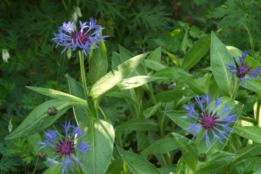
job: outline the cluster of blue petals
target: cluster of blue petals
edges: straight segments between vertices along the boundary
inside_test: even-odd
[[[198,97],[195,98],[196,102],[191,104],[190,106],[184,104],[184,108],[189,111],[189,115],[187,116],[182,117],[185,118],[189,118],[189,121],[191,125],[191,127],[186,128],[187,131],[195,133],[193,138],[193,140],[196,136],[198,140],[206,139],[206,143],[208,147],[211,145],[210,141],[213,141],[217,139],[219,142],[223,144],[222,139],[227,139],[228,141],[230,136],[229,133],[232,132],[232,128],[228,126],[232,123],[236,122],[236,116],[233,112],[233,108],[229,107],[228,104],[226,104],[222,103],[222,98],[217,97],[215,101],[214,108],[212,109],[210,108],[211,96],[204,96],[200,97],[202,98]],[[209,121],[213,121],[213,126],[206,129],[204,125],[203,123],[202,125],[202,120],[206,121],[206,125]],[[205,133],[203,137],[199,137],[199,135],[202,129],[205,129]],[[224,105],[224,109],[220,112],[216,109],[222,105]],[[196,111],[196,104],[199,106],[201,111]],[[202,106],[205,100],[206,106],[207,107]],[[205,120],[204,117],[208,117]]]
[[[47,139],[43,142],[38,143],[43,145],[39,150],[45,147],[49,147],[53,148],[53,152],[56,156],[55,157],[51,159],[47,157],[46,156],[46,160],[50,162],[50,168],[55,165],[58,164],[60,165],[58,167],[62,166],[62,173],[66,172],[67,173],[68,173],[68,169],[67,169],[69,166],[74,173],[74,171],[72,167],[73,165],[77,166],[78,169],[80,165],[84,167],[86,167],[81,163],[81,159],[78,158],[74,155],[76,151],[78,151],[82,153],[81,157],[88,152],[90,145],[86,142],[81,142],[77,144],[74,144],[75,140],[83,136],[84,135],[80,129],[79,126],[76,126],[70,125],[70,120],[67,125],[66,121],[64,126],[63,124],[63,126],[65,130],[65,138],[61,139],[59,139],[57,135],[57,131],[52,130],[48,129],[47,131],[44,131],[44,137]],[[63,151],[58,151],[60,150],[56,149],[62,145],[66,145],[65,146],[64,148],[66,153],[63,153]],[[73,128],[73,131],[70,137],[67,137],[70,128]],[[69,147],[70,149],[67,148]]]
[[[261,70],[259,66],[255,69],[251,70],[250,63],[247,66],[244,62],[246,57],[248,53],[247,51],[243,52],[242,50],[242,54],[241,58],[239,55],[239,62],[237,61],[235,57],[233,57],[234,63],[235,61],[235,66],[227,64],[228,68],[227,69],[230,73],[231,71],[231,75],[228,76],[236,75],[242,83],[243,82],[245,82],[241,85],[245,86],[243,85],[247,86],[246,81],[249,79],[254,79],[254,78],[259,76],[258,72],[259,73],[261,73]]]
[[[67,23],[63,23],[63,25],[59,28],[59,32],[58,34],[54,33],[55,38],[51,39],[57,43],[56,48],[59,44],[61,46],[65,46],[65,48],[62,52],[62,53],[69,47],[74,51],[78,48],[84,51],[84,52],[87,57],[87,53],[91,54],[90,50],[93,49],[98,48],[97,44],[102,41],[104,41],[104,37],[105,38],[109,36],[101,36],[101,32],[104,28],[103,29],[100,25],[96,25],[96,21],[92,18],[90,18],[90,22],[89,23],[85,22],[83,23],[79,20],[80,26],[80,31],[77,31],[74,27],[74,21],[70,21]]]

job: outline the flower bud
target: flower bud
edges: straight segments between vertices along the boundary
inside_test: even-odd
[[[67,49],[66,55],[67,54],[68,59],[71,59],[71,53],[72,55],[71,48],[69,46]]]
[[[173,83],[171,86],[172,89],[176,88],[176,83]]]
[[[49,116],[53,116],[57,114],[58,110],[54,107],[49,107],[47,111],[47,113]]]
[[[78,17],[82,17],[82,15],[81,11],[79,7],[76,7],[75,13],[76,12],[78,16]]]
[[[72,19],[73,21],[77,21],[78,19],[77,13],[75,11],[72,15]]]
[[[42,161],[46,161],[46,157],[47,155],[46,154],[41,152],[41,153],[38,154],[38,156]]]
[[[184,51],[182,50],[180,50],[179,55],[180,58],[183,58],[184,56]]]
[[[203,162],[203,160],[204,162],[206,158],[206,154],[205,153],[201,153],[199,156],[199,161]]]
[[[4,62],[8,63],[8,59],[10,58],[9,52],[5,49],[2,49],[2,58]]]
[[[12,119],[10,119],[9,121],[8,128],[10,134],[12,131],[13,126],[12,125]]]

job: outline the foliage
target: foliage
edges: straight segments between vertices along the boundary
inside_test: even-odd
[[[253,38],[253,43],[260,42],[261,32],[260,34],[260,29],[261,23],[257,20],[260,18],[260,14],[258,11],[260,8],[260,1],[256,1],[252,0],[248,1],[235,0],[227,0],[224,4],[219,7],[217,7],[214,11],[210,12],[209,18],[213,18],[218,20],[217,27],[222,28],[221,37],[224,42],[231,45],[235,46],[239,48],[245,47],[245,49],[250,49],[249,44],[248,33],[246,29],[243,24],[247,26],[250,31]],[[244,46],[248,45],[248,47]]]
[[[260,1],[221,0],[215,1],[184,0],[180,1],[156,0],[146,1],[98,0],[57,1],[43,0],[39,1],[25,0],[0,2],[0,51],[6,50],[10,54],[10,58],[0,63],[0,119],[0,173],[44,173],[61,172],[61,168],[55,166],[48,170],[50,163],[37,157],[41,151],[51,158],[55,157],[49,148],[40,149],[39,142],[44,142],[45,138],[43,132],[47,129],[56,130],[63,135],[61,123],[68,119],[84,131],[83,139],[91,144],[92,150],[83,156],[84,167],[73,166],[76,173],[105,174],[174,173],[249,173],[260,172],[260,127],[261,83],[259,79],[246,80],[247,86],[240,86],[235,75],[231,77],[226,64],[234,66],[232,57],[238,58],[241,54],[241,50],[247,49],[249,54],[245,59],[245,66],[251,65],[254,69],[260,66],[260,25],[258,21]],[[191,106],[197,101],[194,97],[204,95],[212,96],[213,100],[202,104],[210,110],[214,107],[216,97],[222,98],[222,103],[215,111],[222,112],[222,106],[227,104],[238,121],[225,127],[228,131],[220,143],[218,137],[209,137],[211,146],[207,146],[204,139],[193,139],[195,132],[188,132],[192,122],[187,117],[194,109],[185,110],[184,105]],[[71,20],[78,21],[88,21],[91,16],[104,28],[102,35],[110,35],[105,42],[99,43],[99,49],[93,50],[91,56],[83,57],[76,50],[69,58],[66,53],[60,54],[64,47],[56,46],[51,40],[62,24]],[[47,110],[54,106],[59,112],[55,115],[48,115]],[[198,137],[206,136],[205,131],[199,131]],[[194,106],[197,113],[199,109],[200,102]]]

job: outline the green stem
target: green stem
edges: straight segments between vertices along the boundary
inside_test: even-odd
[[[37,157],[36,165],[35,165],[33,173],[34,174],[37,168],[38,161],[39,157]]]
[[[65,10],[67,11],[67,7],[65,2],[63,1],[65,0],[62,0]]]
[[[79,51],[80,65],[81,77],[84,90],[84,92],[86,100],[87,100],[89,92],[87,87],[86,78],[85,72],[84,61],[84,55],[83,51]]]
[[[85,97],[87,101],[88,106],[91,112],[91,113],[88,114],[95,116],[96,117],[98,117],[97,111],[94,106],[94,102],[91,97],[88,96],[89,92],[87,86],[86,77],[84,63],[84,55],[83,51],[79,51],[80,65],[81,77],[84,91]]]
[[[239,88],[241,80],[240,82],[240,79],[237,83],[236,81],[236,84],[235,84],[232,96],[232,99],[235,99],[237,92]]]

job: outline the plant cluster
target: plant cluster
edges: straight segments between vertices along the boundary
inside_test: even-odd
[[[74,1],[19,1],[0,1],[0,45],[3,61],[0,65],[0,102],[1,114],[0,169],[1,173],[41,173],[128,174],[213,173],[260,173],[260,144],[261,124],[260,117],[261,95],[260,66],[259,25],[257,18],[259,14],[259,1],[172,1],[135,1],[80,0]],[[234,38],[235,33],[245,32],[245,36]]]

